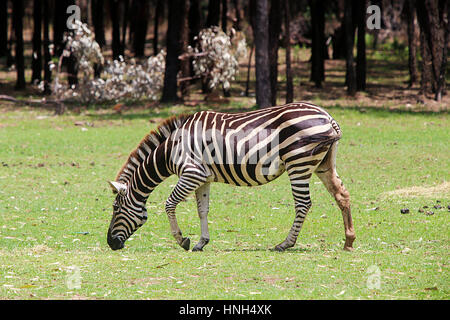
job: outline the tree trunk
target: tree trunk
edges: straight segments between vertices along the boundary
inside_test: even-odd
[[[446,37],[443,19],[443,15],[440,17],[439,10],[437,1],[429,0],[418,0],[416,4],[417,15],[421,32],[421,50],[423,54],[422,65],[422,72],[423,74],[421,83],[422,87],[421,90],[425,95],[427,82],[428,73],[431,73],[431,79],[432,89],[435,94],[435,99],[441,99],[443,87],[445,81],[440,80],[441,71],[442,67],[442,63],[445,63],[446,58],[442,56],[444,52],[444,47],[447,43],[444,44],[444,38]],[[431,61],[431,63],[427,63],[427,61]],[[431,64],[430,68],[427,66]]]
[[[43,18],[43,40],[44,62],[44,94],[51,94],[50,86],[51,80],[51,72],[50,68],[51,56],[49,46],[50,46],[49,31],[49,15],[44,13]],[[49,12],[49,0],[43,0],[43,12]]]
[[[420,48],[422,60],[421,58],[421,79],[419,95],[425,96],[428,91],[433,87],[432,78],[431,61],[431,57],[427,43],[425,39],[424,31],[420,29]]]
[[[235,15],[235,20],[233,24],[233,28],[238,31],[241,31],[241,21],[242,19],[240,9],[240,0],[233,0],[233,2],[235,10],[236,16]]]
[[[194,37],[198,36],[199,32],[200,32],[202,23],[201,22],[201,17],[200,0],[192,0],[190,1],[189,12],[188,22],[189,26],[189,46],[190,44],[193,48],[195,44]]]
[[[41,29],[42,21],[42,0],[34,0],[33,5],[33,33],[32,44],[33,48],[32,59],[32,74],[31,83],[37,82],[41,81],[42,65],[42,44],[41,40],[42,28]]]
[[[251,62],[254,50],[254,44],[252,44],[250,51],[249,57],[248,59],[247,74],[246,85],[245,96],[248,97],[249,95],[249,86],[250,80]]]
[[[293,82],[291,66],[291,56],[290,33],[290,19],[289,0],[283,0],[284,8],[285,30],[285,34],[286,66],[286,103],[289,103],[293,102]]]
[[[148,22],[149,9],[148,4],[148,0],[133,0],[133,15],[131,20],[134,21],[135,25],[133,40],[134,53],[136,57],[143,57],[145,54],[145,45],[147,32]]]
[[[356,9],[357,29],[358,27],[357,36],[357,48],[356,71],[356,77],[357,91],[364,91],[366,88],[366,49],[365,38],[366,16],[367,1],[357,0],[355,6],[356,4]]]
[[[179,100],[177,93],[177,76],[180,66],[178,57],[181,53],[180,46],[180,42],[182,22],[182,10],[179,9],[184,7],[184,2],[188,0],[168,0],[168,27],[166,40],[167,46],[166,65],[163,92],[161,102],[174,102]]]
[[[271,97],[270,100],[272,105],[276,105],[277,96],[278,60],[278,46],[279,37],[281,30],[281,5],[279,0],[272,0],[270,9],[269,18],[269,54],[270,76]]]
[[[270,75],[268,47],[269,44],[268,39],[269,28],[268,13],[268,0],[257,0],[255,8],[255,26],[254,30],[255,48],[256,97],[256,102],[259,108],[263,108],[271,106],[271,98]]]
[[[447,0],[445,4],[447,7],[447,23],[445,29],[444,41],[442,57],[441,66],[439,76],[437,83],[437,88],[435,98],[436,101],[441,101],[442,97],[445,93],[445,75],[447,67],[447,63],[448,45],[450,42],[450,5]]]
[[[324,34],[325,20],[325,15],[324,4],[322,0],[310,0],[312,34],[311,61],[311,75],[310,80],[315,83],[315,87],[320,88],[322,87],[322,82],[325,78],[324,73],[324,60],[325,38]]]
[[[125,56],[126,42],[127,27],[129,18],[129,0],[124,0],[121,2],[122,6],[121,10],[123,11],[122,18],[122,25],[121,29],[122,33],[121,38],[121,51],[123,56]]]
[[[220,16],[220,0],[209,0],[208,11],[207,21],[205,27],[218,26],[219,26]]]
[[[415,0],[405,0],[405,10],[407,22],[408,47],[409,59],[408,57],[409,73],[410,78],[409,81],[409,87],[412,87],[417,81],[416,53],[415,29]]]
[[[189,5],[189,1],[183,1],[183,8],[180,8],[182,16],[181,38],[180,41],[181,53],[187,52],[187,50],[189,43],[189,25],[188,21]],[[180,61],[181,77],[190,77],[190,59],[184,59]],[[188,95],[188,87],[189,81],[183,81],[180,85],[180,90],[183,98]]]
[[[352,17],[352,0],[345,0],[344,17],[345,44],[346,48],[346,75],[347,91],[349,95],[354,96],[356,93],[356,75],[355,71],[353,51],[354,43],[354,31]]]
[[[0,0],[0,57],[3,57],[8,55],[8,23],[7,4],[7,0]]]
[[[118,0],[110,0],[110,10],[112,26],[112,47],[113,59],[118,59],[120,55],[123,55],[123,52],[121,51],[120,28],[119,8],[119,4]]]
[[[221,12],[222,18],[221,16],[222,24],[222,28],[223,32],[227,33],[227,22],[228,4],[228,0],[222,0],[222,8]]]
[[[104,26],[104,0],[92,0],[91,11],[92,9],[92,17],[95,35],[95,39],[101,48],[106,44]]]
[[[163,14],[164,8],[164,1],[162,0],[157,0],[157,3],[155,11],[154,29],[153,42],[153,51],[154,55],[158,55],[158,37],[159,27],[159,23]]]
[[[17,90],[24,89],[26,84],[25,85],[24,62],[24,56],[23,27],[24,5],[23,0],[14,0],[13,3],[13,22],[15,33],[16,42],[15,49],[15,61],[17,73],[17,77],[15,89]]]

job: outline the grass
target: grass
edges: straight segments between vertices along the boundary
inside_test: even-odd
[[[343,252],[344,233],[341,215],[335,203],[315,176],[311,183],[313,204],[295,247],[282,254],[268,250],[285,238],[294,218],[293,203],[286,174],[266,186],[250,188],[213,184],[211,189],[210,224],[211,241],[202,253],[186,252],[177,245],[171,235],[163,204],[177,180],[172,176],[157,188],[147,204],[150,219],[127,243],[123,250],[113,253],[106,244],[106,234],[112,210],[113,196],[106,182],[113,179],[129,153],[146,133],[157,124],[148,122],[150,118],[163,118],[174,112],[186,111],[185,107],[167,108],[159,109],[138,109],[119,116],[106,109],[54,117],[44,110],[3,108],[0,117],[0,274],[0,299],[323,299],[449,299],[449,220],[447,208],[450,203],[449,177],[448,114],[395,112],[376,109],[357,110],[334,107],[327,108],[340,124],[344,134],[338,153],[338,171],[352,197],[352,210],[357,236],[354,253]],[[199,239],[200,227],[193,197],[178,206],[177,215],[181,229],[194,243]],[[379,268],[380,287],[370,286],[373,268]],[[426,204],[434,215],[418,212]],[[400,214],[401,208],[409,208],[410,214]],[[407,193],[408,188],[428,191]],[[433,209],[439,203],[443,209]]]

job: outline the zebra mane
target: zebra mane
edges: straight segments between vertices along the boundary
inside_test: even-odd
[[[170,136],[173,131],[182,126],[191,115],[184,114],[176,116],[173,116],[165,120],[154,130],[153,130],[143,138],[136,148],[136,149],[131,152],[127,160],[119,171],[115,180],[122,183],[128,183],[134,172],[140,164],[144,161],[146,157]]]

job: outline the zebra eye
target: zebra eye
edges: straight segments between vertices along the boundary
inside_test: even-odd
[[[120,207],[119,205],[118,207],[118,205],[114,203],[113,206],[113,211],[115,212],[119,211]]]

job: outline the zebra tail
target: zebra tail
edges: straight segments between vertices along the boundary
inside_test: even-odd
[[[337,141],[341,139],[342,135],[342,132],[339,126],[335,120],[331,118],[330,120],[331,124],[334,130],[335,131],[333,135],[324,137],[320,136],[314,139],[312,136],[309,142],[311,143],[316,142],[320,142],[318,145],[313,148],[310,154],[310,155],[314,155],[316,151],[322,149],[323,147],[330,146]]]

